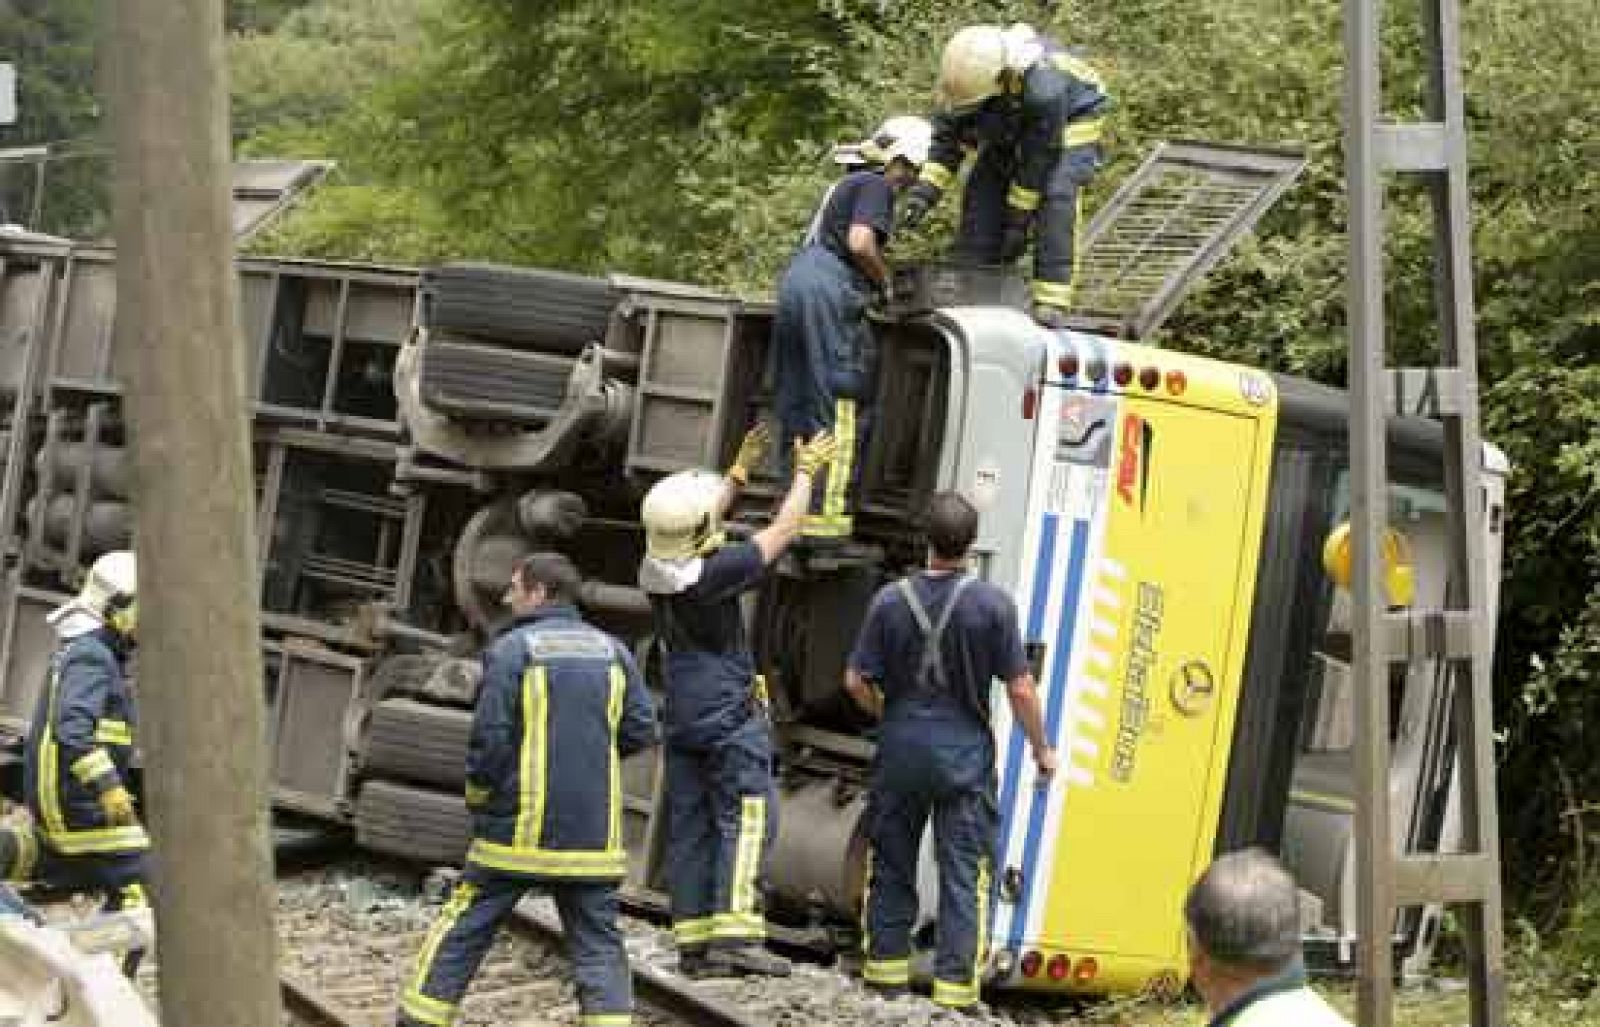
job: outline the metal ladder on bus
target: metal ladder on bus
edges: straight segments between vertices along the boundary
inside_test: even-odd
[[[1425,121],[1401,124],[1380,122],[1380,0],[1345,0],[1345,135],[1350,244],[1351,489],[1356,726],[1357,886],[1360,973],[1359,1018],[1364,1027],[1388,1027],[1392,1023],[1394,976],[1391,930],[1400,909],[1438,901],[1457,908],[1465,939],[1472,1025],[1504,1024],[1503,930],[1491,710],[1492,625],[1489,619],[1476,347],[1471,279],[1466,145],[1460,49],[1459,0],[1418,0],[1426,60]],[[1445,660],[1455,692],[1454,713],[1461,748],[1463,851],[1459,854],[1393,854],[1388,796],[1390,751],[1387,679],[1390,666],[1425,658]],[[1444,422],[1449,581],[1442,610],[1389,612],[1383,599],[1382,540],[1387,514],[1386,422],[1392,415],[1429,416]],[[1387,173],[1421,175],[1433,212],[1435,300],[1440,330],[1440,367],[1386,368],[1383,242],[1384,191]]]

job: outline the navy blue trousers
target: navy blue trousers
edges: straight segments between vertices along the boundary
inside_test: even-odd
[[[667,807],[666,867],[675,938],[681,950],[696,951],[715,943],[741,944],[765,939],[765,923],[759,895],[768,851],[777,826],[770,729],[764,716],[754,715],[726,736],[700,748],[669,742],[664,750],[663,793]]]
[[[867,815],[871,855],[864,919],[865,979],[870,983],[897,987],[909,983],[912,933],[918,911],[917,868],[922,836],[932,818],[938,871],[937,947],[933,999],[944,1006],[963,1007],[978,1001],[982,964],[987,955],[992,866],[998,823],[992,748],[987,742],[940,745],[908,740],[885,726]]]
[[[576,980],[581,1024],[587,1027],[624,1027],[631,1022],[632,997],[630,969],[617,920],[617,883],[555,881],[494,871],[468,864],[460,882],[429,931],[414,971],[401,994],[400,1025],[442,1027],[454,1022],[459,1004],[494,939],[497,928],[528,890],[538,888],[551,896],[556,904]]]

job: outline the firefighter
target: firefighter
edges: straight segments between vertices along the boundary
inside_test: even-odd
[[[690,977],[727,974],[787,975],[788,963],[765,950],[765,923],[758,900],[759,883],[776,826],[773,753],[763,682],[757,676],[739,602],[799,533],[817,474],[833,459],[837,444],[824,432],[795,448],[793,480],[771,523],[745,542],[725,543],[720,521],[768,444],[768,431],[760,425],[748,434],[724,477],[697,470],[679,472],[658,482],[643,499],[647,554],[640,568],[640,587],[650,596],[657,639],[663,655],[666,735],[662,786],[667,814],[667,877],[680,970]]]
[[[1206,1005],[1210,1027],[1349,1027],[1349,1023],[1308,987],[1302,959],[1298,889],[1292,877],[1274,857],[1257,848],[1219,856],[1190,890],[1185,906],[1191,980]]]
[[[954,34],[944,52],[935,95],[941,112],[935,116],[931,153],[902,207],[902,225],[915,228],[952,183],[966,150],[978,153],[966,183],[954,256],[967,264],[1009,264],[1021,257],[1033,235],[1035,264],[1033,286],[1034,318],[1047,327],[1060,328],[1073,297],[1078,235],[1082,226],[1081,190],[1102,164],[1101,133],[1111,103],[1099,74],[1088,63],[1023,23],[1004,28],[994,25],[972,25]]]
[[[867,816],[870,866],[864,914],[864,978],[869,986],[895,994],[909,985],[912,928],[917,914],[917,862],[926,823],[932,817],[940,884],[932,999],[945,1007],[962,1008],[978,1002],[998,816],[995,746],[989,720],[991,682],[1004,680],[1009,703],[1030,744],[1041,783],[1050,780],[1057,758],[1047,741],[1031,671],[1023,651],[1013,601],[999,589],[970,575],[966,568],[979,517],[974,507],[956,492],[933,495],[926,515],[929,546],[925,570],[882,588],[873,599],[846,668],[845,689],[858,707],[882,720]]]
[[[505,598],[515,619],[486,649],[467,758],[466,802],[472,814],[473,836],[462,877],[431,929],[401,997],[400,1024],[448,1025],[500,924],[529,889],[540,888],[554,899],[573,963],[582,1025],[620,1027],[631,1022],[631,978],[617,918],[617,889],[628,868],[622,835],[621,759],[658,741],[654,711],[632,655],[620,641],[582,621],[575,605],[581,578],[569,559],[556,553],[537,552],[523,559],[514,570]]]
[[[872,343],[867,313],[872,296],[887,296],[891,278],[883,251],[892,233],[895,194],[912,184],[927,155],[932,129],[924,118],[905,116],[888,118],[872,137],[852,147],[836,147],[835,160],[848,166],[857,161],[862,165],[833,182],[818,206],[799,250],[794,254],[780,282],[772,338],[775,367],[776,411],[785,455],[791,444],[826,430],[838,439],[839,459],[818,484],[812,508],[801,530],[806,537],[847,538],[852,532],[849,497],[856,473],[856,456],[869,427],[863,402],[870,398]]]
[[[146,906],[144,856],[150,841],[138,818],[130,786],[136,704],[125,666],[135,642],[137,622],[136,559],[131,551],[114,551],[100,556],[91,566],[78,594],[47,617],[59,640],[32,720],[26,748],[24,788],[32,824],[13,824],[0,831],[0,859],[8,878],[20,881],[37,877],[64,889],[103,893],[105,911]],[[137,955],[130,956],[124,967],[131,973],[137,964]]]

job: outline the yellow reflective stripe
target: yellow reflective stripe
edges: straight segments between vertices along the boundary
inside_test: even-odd
[[[626,676],[620,664],[613,663],[610,668],[610,693],[608,705],[609,741],[609,788],[608,797],[609,823],[607,850],[621,849],[622,801],[620,774],[621,759],[617,749],[617,738],[626,687]]]
[[[740,827],[736,843],[736,858],[730,887],[729,912],[736,914],[752,912],[755,908],[756,878],[758,874],[766,824],[766,800],[764,796],[744,796],[741,801]]]
[[[713,919],[709,917],[675,921],[672,926],[675,941],[681,945],[702,943],[707,941],[711,938],[713,926]]]
[[[838,446],[836,458],[828,471],[822,513],[824,518],[839,518],[845,515],[846,497],[853,465],[856,436],[855,400],[840,398],[835,401],[835,419],[834,432]]]
[[[130,726],[124,721],[106,719],[98,721],[94,740],[103,744],[129,746],[133,744]]]
[[[597,1013],[595,1014],[581,1014],[579,1023],[583,1027],[629,1027],[632,1022],[632,1013]]]
[[[1050,61],[1059,70],[1066,72],[1087,83],[1099,87],[1103,85],[1103,81],[1099,71],[1087,62],[1069,53],[1063,52],[1058,52],[1050,55]]]
[[[626,850],[562,850],[521,847],[496,843],[480,838],[473,840],[467,856],[468,861],[479,866],[515,873],[556,877],[612,877],[624,875],[628,866]]]
[[[947,190],[952,181],[954,176],[954,170],[931,160],[924,163],[920,169],[919,180],[927,183],[942,191]]]
[[[123,909],[136,909],[148,906],[148,897],[143,884],[139,882],[133,882],[123,886],[120,892]]]
[[[542,833],[545,798],[548,686],[547,668],[536,664],[524,673],[522,703],[523,735],[520,753],[518,814],[514,835],[515,845],[525,849],[537,849]]]
[[[721,940],[745,940],[764,939],[766,931],[766,925],[763,915],[756,913],[722,913],[712,916],[711,937]]]
[[[106,775],[115,773],[115,767],[110,757],[103,749],[95,748],[74,762],[70,767],[70,771],[79,782],[85,785],[90,785],[97,779]]]
[[[975,991],[979,985],[981,969],[987,959],[989,921],[990,882],[990,865],[988,857],[980,857],[976,888],[976,920],[977,934],[971,976],[972,985]]]
[[[64,855],[76,855],[144,850],[149,847],[149,838],[141,825],[79,830],[67,829],[59,832],[48,830],[43,832],[44,840],[51,849]]]
[[[847,537],[853,532],[853,518],[849,516],[831,517],[820,515],[807,515],[802,524],[802,535],[814,537]]]
[[[1010,207],[1021,211],[1032,212],[1038,208],[1041,200],[1041,194],[1036,190],[1028,189],[1016,184],[1009,186],[1007,197],[1007,202]]]
[[[40,803],[46,834],[64,833],[67,829],[60,802],[59,789],[59,750],[53,733],[59,690],[59,671],[53,669],[49,683],[49,698],[46,722],[41,736],[40,759]]]
[[[976,985],[964,985],[953,984],[940,979],[934,979],[931,997],[936,1004],[951,1007],[963,1007],[975,1003],[980,995]]]
[[[886,985],[899,985],[908,984],[910,980],[910,958],[899,958],[897,959],[868,959],[863,966],[863,979],[870,983]]]
[[[468,805],[476,806],[487,802],[491,794],[491,790],[488,786],[480,785],[468,781],[465,786],[464,796]]]
[[[874,858],[873,850],[869,842],[865,852],[865,867],[863,883],[863,894],[859,920],[862,955],[870,959],[871,954],[871,936],[869,915],[872,893],[872,870]]]
[[[1103,116],[1076,121],[1067,122],[1063,134],[1063,147],[1071,147],[1085,145],[1097,142],[1102,138],[1105,120]]]
[[[443,940],[472,902],[478,892],[476,886],[468,882],[460,882],[426,936],[411,979],[402,995],[401,1006],[406,1015],[425,1023],[445,1027],[453,1021],[456,1004],[429,997],[422,991]]]

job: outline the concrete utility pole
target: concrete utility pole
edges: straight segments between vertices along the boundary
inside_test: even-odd
[[[118,306],[115,345],[132,431],[141,605],[140,738],[145,756],[163,1021],[181,1027],[275,1027],[279,1024],[268,825],[253,496],[230,223],[228,139],[221,0],[117,0],[110,8],[108,92],[114,127]]]

